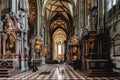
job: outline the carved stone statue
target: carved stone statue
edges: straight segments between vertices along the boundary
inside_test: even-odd
[[[8,16],[10,15],[6,13],[5,16],[6,17],[2,20],[5,26],[5,29],[15,29],[14,26],[13,22],[10,16]]]
[[[15,28],[15,29],[20,30],[23,28],[22,23],[23,25],[22,20],[18,15],[13,13],[11,16],[12,22],[13,20],[13,24]]]
[[[22,30],[24,26],[23,23],[22,19],[17,15],[16,14],[16,18],[18,23],[18,27],[21,31]]]
[[[14,13],[13,12],[10,16],[13,22],[13,24],[16,30],[17,28],[17,21]]]
[[[73,44],[71,45],[78,45],[79,41],[79,39],[77,35],[75,35],[71,38],[70,42]]]
[[[28,0],[19,0],[19,6],[20,10],[22,10],[26,12],[29,11],[29,5]]]
[[[44,56],[47,57],[48,55],[48,46],[44,48]]]
[[[17,16],[17,19],[20,24],[21,29],[24,29],[25,25],[24,27],[25,23],[24,24],[25,20],[24,22],[25,15],[26,13],[24,11],[20,10],[19,12],[19,16]]]

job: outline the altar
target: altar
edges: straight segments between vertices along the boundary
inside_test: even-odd
[[[16,59],[0,59],[0,68],[5,68],[18,69],[19,67],[19,61]]]

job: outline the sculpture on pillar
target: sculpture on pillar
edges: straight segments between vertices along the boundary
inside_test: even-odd
[[[42,49],[42,42],[40,38],[36,38],[35,41],[34,50],[35,48],[36,58],[40,58],[40,53]]]
[[[48,47],[47,45],[44,49],[44,57],[48,57],[49,53],[48,55],[49,51],[48,53]]]
[[[27,18],[29,15],[29,5],[28,0],[19,0],[19,10],[25,12],[27,14]]]
[[[22,21],[19,16],[16,15],[18,14],[12,13],[11,12],[10,16],[13,22],[13,24],[16,30],[21,30],[22,29],[21,24],[22,26]]]
[[[28,11],[29,9],[29,5],[28,0],[19,0],[19,9],[24,11]]]
[[[19,21],[21,24],[21,28],[24,28],[22,30],[26,32],[27,33],[28,26],[28,22],[29,10],[29,5],[28,0],[19,0],[19,16],[21,20]],[[27,38],[28,37],[24,38],[27,39]]]
[[[11,29],[9,30],[15,29],[13,23],[13,22],[10,16],[8,16],[10,15],[6,13],[4,19],[2,20],[4,25],[6,26],[3,28],[7,29]]]
[[[82,27],[80,33],[80,35],[81,39],[88,35],[89,33],[88,29],[86,27]]]

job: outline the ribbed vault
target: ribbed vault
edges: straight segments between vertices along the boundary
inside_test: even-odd
[[[49,24],[45,27],[47,27],[50,33],[49,32],[50,38],[50,49],[53,56],[54,54],[53,59],[63,59],[64,54],[65,50],[64,51],[65,47],[64,41],[68,39],[68,36],[67,36],[70,31],[73,27],[72,25],[73,21],[73,16],[74,18],[73,12],[74,14],[74,8],[76,0],[75,1],[73,0],[45,0],[43,6],[43,10],[42,15],[44,15],[47,21],[45,21]],[[58,48],[57,50],[58,43],[62,45],[62,55],[58,56]]]

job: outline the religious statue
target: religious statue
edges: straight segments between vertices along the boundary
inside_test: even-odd
[[[15,51],[15,37],[11,34],[9,34],[7,39],[6,42],[7,46],[6,44],[6,50],[11,52],[12,53],[16,52]]]
[[[24,23],[25,25],[24,20],[25,16],[25,12],[21,10],[19,12],[19,16],[16,16],[17,18],[18,23],[20,24],[20,28],[23,30],[25,26]]]
[[[40,58],[38,57],[40,57],[40,53],[42,49],[42,44],[41,39],[37,38],[36,38],[34,47],[36,55],[36,57]]]
[[[78,45],[79,41],[78,37],[77,36],[73,36],[71,39],[72,46],[73,45]]]
[[[10,16],[13,22],[14,27],[17,29],[17,21],[14,13],[13,12]]]
[[[13,12],[10,16],[13,22],[13,24],[15,28],[15,29],[20,30],[21,30],[23,26],[22,27],[22,23],[23,25],[22,20],[17,14],[14,13]]]
[[[97,43],[96,45],[97,40],[94,33],[90,33],[90,38],[88,40],[88,53],[95,53],[97,50]]]
[[[8,16],[10,15],[6,13],[4,19],[2,20],[5,26],[5,29],[12,29],[10,30],[15,29],[14,26],[13,22],[10,16]]]
[[[47,45],[44,49],[44,56],[47,57],[48,57],[48,47]]]
[[[29,15],[29,3],[28,2],[30,1],[26,0],[19,0],[19,10],[25,12],[25,15],[26,13],[28,18]]]
[[[24,26],[22,19],[23,18],[20,18],[17,14],[16,17],[18,24],[18,29],[22,30]]]

